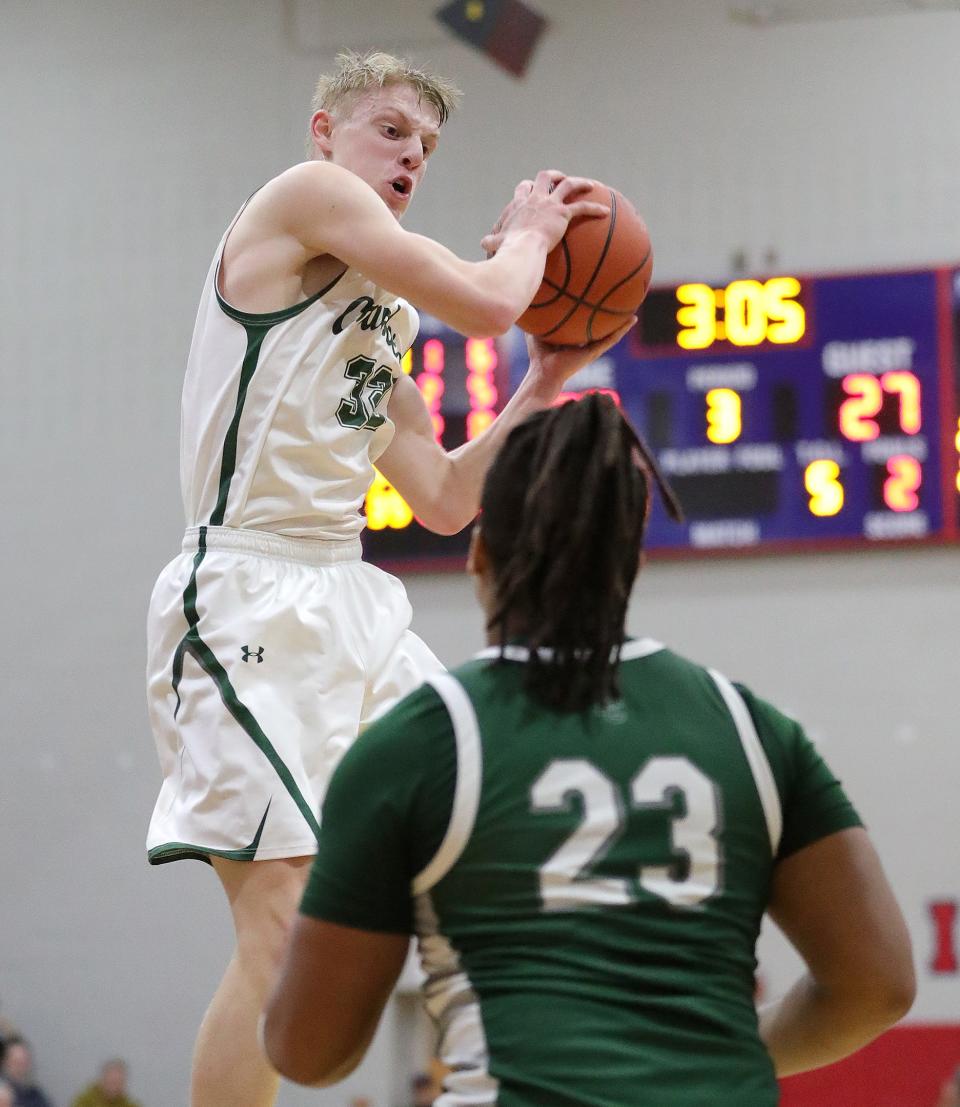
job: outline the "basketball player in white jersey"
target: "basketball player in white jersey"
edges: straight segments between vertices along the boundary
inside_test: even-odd
[[[570,375],[618,341],[628,327],[590,348],[555,350],[530,342],[530,371],[498,420],[482,435],[449,454],[438,445],[420,392],[399,366],[419,326],[413,303],[466,335],[502,334],[523,313],[539,285],[546,257],[573,217],[606,215],[606,207],[580,199],[592,182],[548,170],[521,184],[485,245],[494,256],[483,262],[465,262],[434,241],[399,227],[457,95],[452,86],[387,55],[341,56],[339,71],[319,82],[310,131],[312,158],[267,183],[247,203],[221,240],[203,291],[183,390],[181,480],[187,524],[182,553],[164,569],[153,592],[149,616],[148,698],[164,779],[148,835],[151,863],[194,857],[211,863],[229,896],[237,947],[200,1029],[193,1064],[191,1107],[264,1107],[274,1102],[278,1081],[256,1044],[256,1026],[316,849],[320,805],[332,769],[363,727],[441,666],[409,628],[410,608],[401,583],[360,560],[361,509],[376,463],[428,528],[453,534],[473,520],[487,466],[512,425],[553,401]]]

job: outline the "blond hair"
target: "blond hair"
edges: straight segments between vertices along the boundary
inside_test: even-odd
[[[401,83],[413,87],[421,101],[425,101],[436,109],[441,127],[459,102],[462,94],[452,82],[414,66],[408,61],[383,52],[369,52],[362,55],[352,51],[344,51],[337,55],[338,68],[335,72],[321,76],[318,81],[311,105],[312,113],[322,110],[331,111],[357,94],[369,88]]]

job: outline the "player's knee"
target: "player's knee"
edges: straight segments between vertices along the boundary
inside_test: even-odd
[[[272,977],[281,964],[302,891],[305,871],[283,868],[267,873],[264,869],[254,875],[256,880],[244,889],[244,894],[232,900],[237,943],[237,956],[244,967],[266,977]]]
[[[245,925],[237,927],[235,956],[246,978],[265,996],[274,982],[282,964],[292,921],[292,917],[279,911],[261,913],[255,921],[249,919]]]

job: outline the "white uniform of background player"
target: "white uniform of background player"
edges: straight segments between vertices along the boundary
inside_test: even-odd
[[[269,1107],[279,1084],[257,1043],[257,1021],[278,969],[315,848],[322,795],[332,767],[368,720],[440,666],[408,628],[410,610],[400,583],[359,560],[360,512],[375,462],[427,528],[456,533],[475,516],[484,475],[501,440],[527,415],[552,403],[571,374],[618,342],[631,324],[590,348],[557,350],[530,339],[530,370],[500,416],[483,434],[448,454],[437,444],[426,404],[399,362],[416,334],[415,304],[466,335],[503,334],[526,308],[540,284],[547,252],[559,241],[572,217],[608,214],[605,206],[578,199],[593,183],[550,170],[520,184],[484,245],[491,259],[467,263],[430,238],[405,232],[398,223],[421,179],[453,99],[451,87],[386,55],[341,58],[339,72],[320,81],[311,122],[312,160],[287,170],[252,196],[221,244],[204,290],[183,394],[182,483],[188,527],[182,553],[164,569],[153,593],[149,617],[149,701],[164,778],[149,833],[149,857],[155,864],[188,856],[210,861],[225,888],[235,925],[236,949],[201,1026],[193,1061],[190,1107]]]

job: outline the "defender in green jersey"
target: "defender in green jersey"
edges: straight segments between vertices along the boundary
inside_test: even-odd
[[[327,794],[324,829],[284,972],[266,1016],[264,1045],[280,1072],[306,1083],[340,1079],[360,1058],[403,961],[408,934],[419,937],[427,1006],[440,1028],[439,1054],[450,1069],[440,1107],[624,1107],[628,1105],[764,1107],[778,1100],[776,1075],[833,1061],[865,1043],[909,1007],[914,983],[906,928],[855,810],[799,725],[751,693],[650,640],[622,640],[626,604],[639,561],[651,473],[671,502],[653,461],[609,399],[594,397],[534,417],[512,433],[488,477],[471,560],[494,644],[469,664],[432,679],[371,728],[344,758]],[[811,970],[790,995],[759,1018],[753,1001],[756,938],[768,908],[797,946]]]

